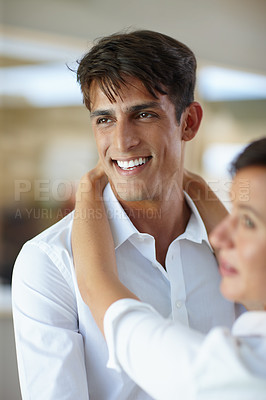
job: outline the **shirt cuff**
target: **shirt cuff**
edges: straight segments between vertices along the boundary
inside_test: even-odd
[[[134,299],[126,298],[128,299],[121,299],[113,303],[107,310],[104,317],[104,332],[108,348],[109,358],[107,363],[107,367],[115,370],[118,372],[122,371],[117,355],[117,346],[116,342],[117,336],[117,332],[119,328],[119,324],[125,315],[133,311],[142,309],[155,311],[153,307],[147,304]]]

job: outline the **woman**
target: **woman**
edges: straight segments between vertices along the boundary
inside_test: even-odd
[[[78,192],[72,238],[73,254],[79,288],[84,301],[88,304],[99,327],[105,335],[109,350],[109,366],[118,370],[124,369],[130,377],[153,397],[161,400],[178,399],[244,399],[257,400],[266,399],[266,200],[266,137],[249,145],[233,164],[234,176],[231,193],[232,203],[232,214],[226,217],[216,228],[210,236],[211,242],[217,253],[221,275],[221,291],[227,299],[245,304],[251,311],[241,315],[235,323],[231,332],[221,327],[212,329],[209,334],[205,336],[187,327],[162,317],[150,306],[139,301],[118,279],[112,237],[101,199],[102,190],[106,182],[100,166],[84,177]],[[191,196],[206,189],[200,178],[193,176],[187,176],[186,185]],[[197,205],[204,220],[208,223],[212,202],[201,200]],[[88,209],[98,215],[102,214],[102,218],[89,218],[86,214]],[[221,214],[225,213],[222,207]]]

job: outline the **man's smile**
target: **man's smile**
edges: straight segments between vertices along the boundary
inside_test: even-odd
[[[124,170],[130,170],[147,163],[149,159],[149,157],[141,157],[137,158],[129,160],[115,160],[119,167]]]
[[[126,172],[139,171],[149,162],[152,157],[150,156],[148,157],[138,157],[124,160],[120,159],[114,160],[116,159],[111,160],[113,161],[115,165],[117,170],[120,172]]]

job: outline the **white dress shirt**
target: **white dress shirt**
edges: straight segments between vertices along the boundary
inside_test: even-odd
[[[71,242],[72,213],[24,245],[18,257],[14,268],[12,287],[14,323],[19,373],[23,400],[122,400],[127,399],[146,400],[151,398],[124,373],[107,368],[108,352],[106,343],[91,315],[90,310],[82,300],[78,288],[72,259]],[[187,195],[187,200],[192,212],[186,231],[170,244],[165,261],[166,270],[156,261],[155,242],[153,237],[144,233],[139,233],[127,216],[108,185],[104,192],[104,199],[115,243],[119,276],[122,282],[143,301],[153,306],[162,316],[171,318],[206,333],[214,326],[220,325],[231,327],[238,313],[234,304],[223,299],[219,291],[219,283],[220,279],[215,258],[209,244],[206,231],[194,205]]]
[[[118,301],[110,306],[105,315],[104,322],[105,335],[109,351],[109,367],[119,371],[123,368],[132,379],[157,400],[199,400],[266,400],[266,312],[247,312],[239,317],[233,326],[232,333],[226,328],[213,328],[207,336],[190,329],[182,324],[164,318],[154,310],[151,306],[132,299],[124,299]]]

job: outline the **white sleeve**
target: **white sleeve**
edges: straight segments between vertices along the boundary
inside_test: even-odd
[[[116,302],[107,310],[104,320],[104,329],[109,351],[109,359],[108,366],[118,370],[122,368],[133,380],[155,399],[168,400],[177,399],[177,392],[181,400],[193,399],[194,394],[191,385],[191,362],[198,350],[204,338],[202,335],[188,329],[182,325],[177,326],[157,313],[151,306],[131,299],[124,299]]]
[[[42,400],[89,400],[84,357],[83,340],[78,328],[76,302],[71,285],[70,273],[60,265],[56,265],[46,252],[34,244],[26,243],[20,253],[14,267],[12,283],[12,304],[19,374],[22,396],[23,400],[37,399]]]
[[[121,368],[152,397],[159,400],[173,400],[179,398],[183,400],[196,399],[234,400],[239,399],[252,400],[257,399],[266,400],[266,380],[259,377],[247,368],[244,360],[253,356],[253,350],[243,341],[239,347],[239,340],[233,337],[227,329],[215,328],[206,337],[199,333],[181,324],[162,317],[150,306],[132,299],[124,299],[116,302],[107,310],[104,320],[104,328],[109,351],[109,359],[108,366],[117,370]],[[264,372],[266,368],[264,363]],[[245,356],[249,353],[249,357]]]

